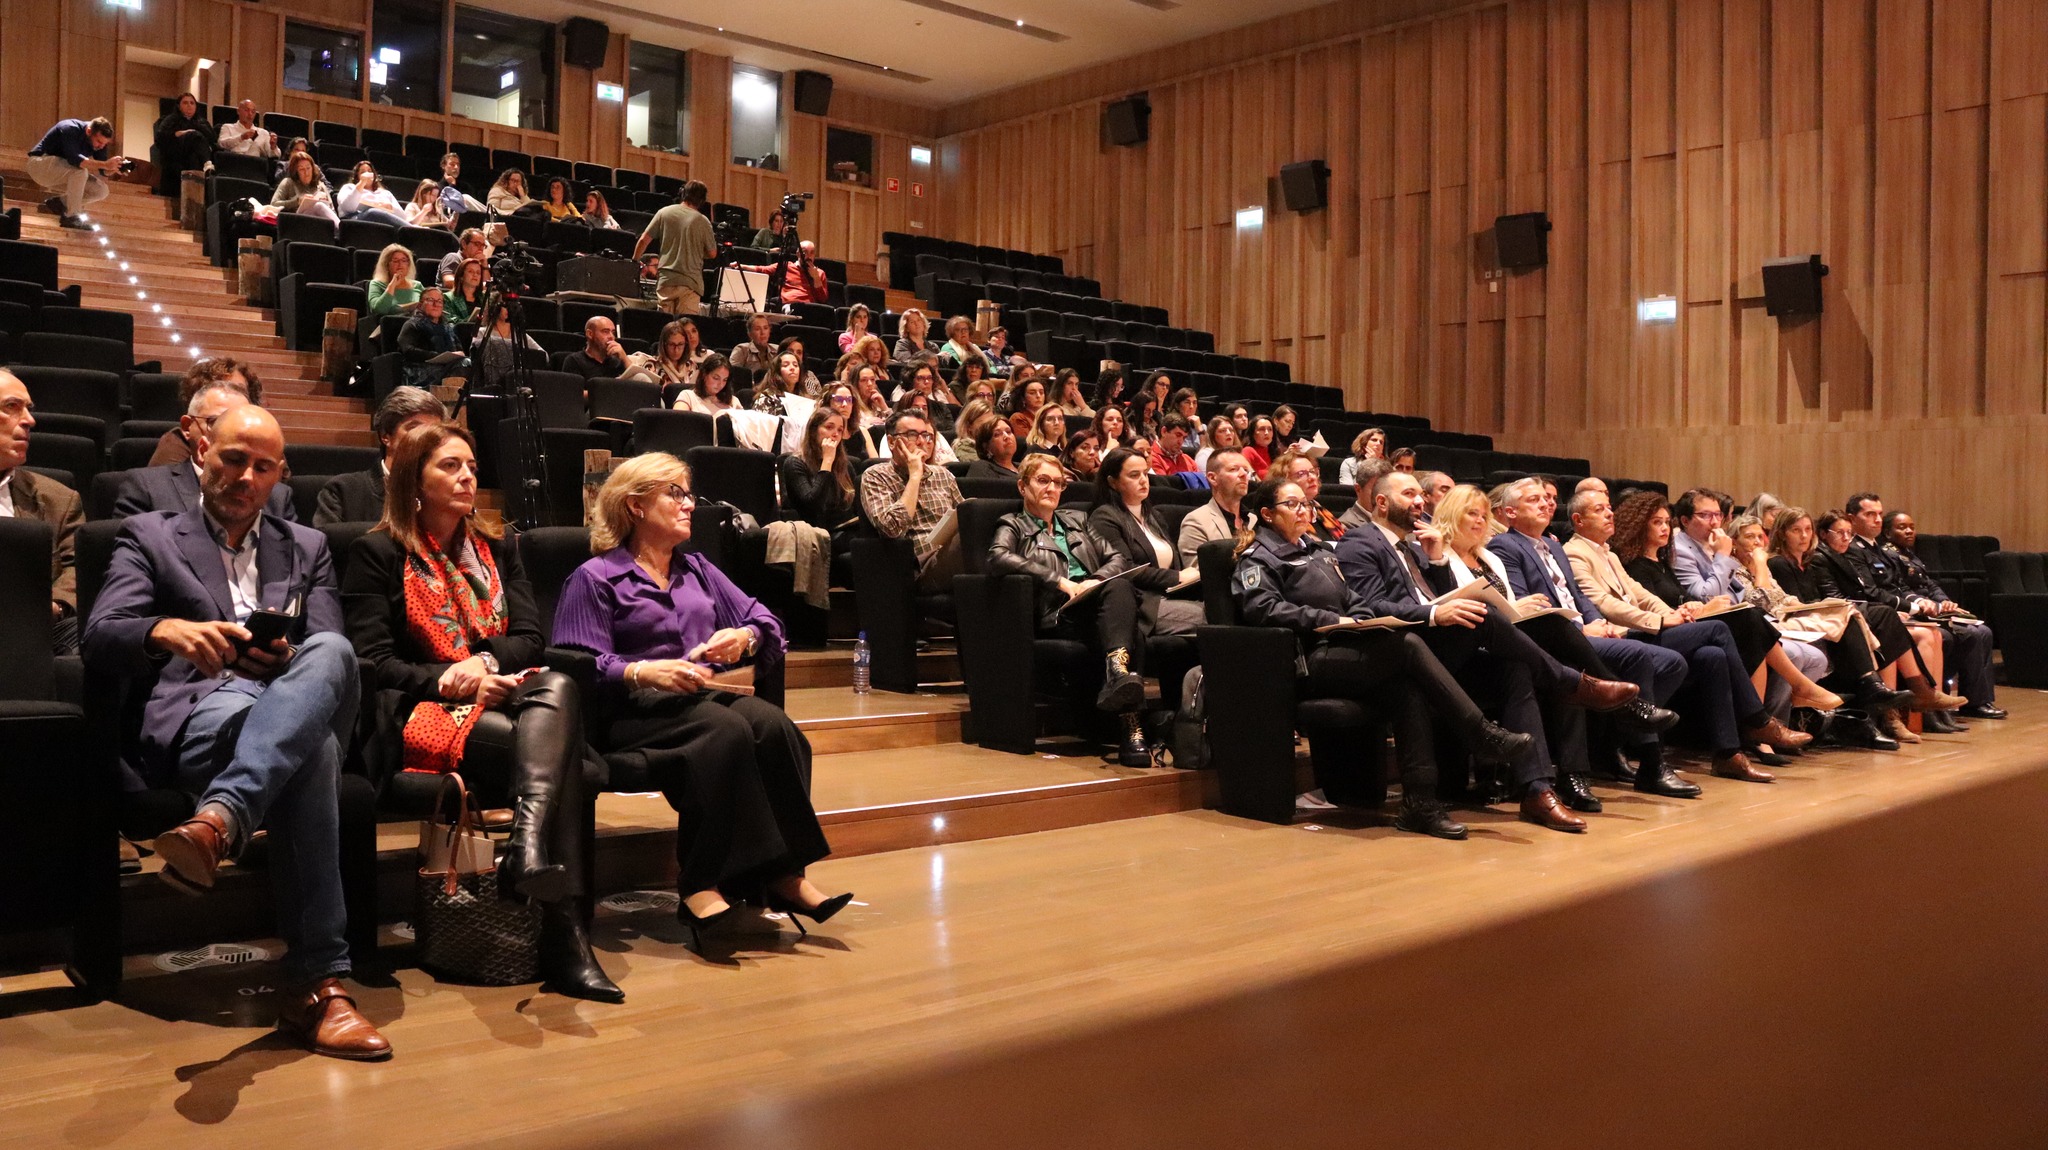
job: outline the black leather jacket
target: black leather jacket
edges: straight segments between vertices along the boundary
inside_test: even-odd
[[[1002,517],[993,536],[987,563],[988,572],[994,576],[1017,574],[1029,576],[1038,584],[1037,607],[1039,629],[1049,629],[1057,624],[1057,613],[1068,597],[1059,589],[1059,581],[1067,577],[1067,558],[1060,552],[1050,526],[1021,511]],[[1092,577],[1113,575],[1127,567],[1123,556],[1106,551],[1087,531],[1084,516],[1078,511],[1061,507],[1053,513],[1064,530],[1070,552]]]

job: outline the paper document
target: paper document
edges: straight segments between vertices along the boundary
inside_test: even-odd
[[[1695,620],[1702,620],[1732,613],[1738,611],[1753,608],[1753,604],[1745,603],[1732,603],[1724,606],[1712,608],[1701,607],[1694,615]]]
[[[1816,602],[1787,607],[1782,613],[1787,617],[1850,606],[1847,600],[1830,598]]]
[[[1150,564],[1123,569],[1112,576],[1090,577],[1081,591],[1073,595],[1057,609],[1062,611],[1068,607],[1089,597],[1103,586],[1131,575],[1139,571],[1152,569]]]
[[[459,362],[465,358],[461,351],[448,351],[435,356],[426,362],[431,365],[446,365]]]
[[[1338,632],[1354,632],[1411,627],[1419,624],[1391,616],[1380,616],[1367,619],[1355,619],[1348,622],[1329,625],[1316,628],[1316,633],[1323,634]]]
[[[1432,606],[1455,600],[1466,599],[1482,602],[1492,607],[1511,622],[1517,623],[1552,615],[1569,614],[1567,609],[1555,606],[1542,608],[1524,609],[1500,594],[1490,583],[1483,579],[1476,579],[1431,600]]]

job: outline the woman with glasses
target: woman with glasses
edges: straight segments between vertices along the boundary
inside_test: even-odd
[[[1036,625],[1040,634],[1090,645],[1103,656],[1103,684],[1096,697],[1097,708],[1120,717],[1124,734],[1116,755],[1121,766],[1139,768],[1153,765],[1140,720],[1145,688],[1141,675],[1144,655],[1139,591],[1129,578],[1114,578],[1128,566],[1123,557],[1091,536],[1081,511],[1058,506],[1068,482],[1063,466],[1051,455],[1026,456],[1016,476],[1024,510],[1002,517],[991,544],[986,567],[992,576],[1025,575],[1037,584]],[[1007,433],[1007,423],[995,423]]]
[[[1468,733],[1465,742],[1474,759],[1497,764],[1511,763],[1533,743],[1532,736],[1503,729],[1486,718],[1411,628],[1324,632],[1319,629],[1365,620],[1373,615],[1370,605],[1350,587],[1338,565],[1334,548],[1311,533],[1317,503],[1295,483],[1280,477],[1259,482],[1240,504],[1246,525],[1238,535],[1232,591],[1245,624],[1288,629],[1296,635],[1300,651],[1298,696],[1351,698],[1392,717],[1404,800],[1396,828],[1448,839],[1463,839],[1468,832],[1436,801],[1435,721]],[[1359,748],[1317,747],[1317,778],[1331,798],[1343,794],[1357,772],[1379,770],[1379,758]],[[1566,810],[1548,784],[1528,790],[1521,816],[1553,830],[1583,831],[1586,822]]]
[[[592,733],[604,754],[639,753],[677,814],[678,917],[701,950],[701,932],[729,918],[741,900],[758,899],[773,910],[823,923],[851,902],[851,893],[828,897],[805,877],[806,868],[830,852],[810,800],[811,747],[782,709],[757,697],[720,689],[719,682],[744,664],[773,665],[783,659],[786,642],[778,619],[699,554],[688,552],[694,504],[687,465],[663,452],[632,458],[613,471],[598,494],[591,540],[592,558],[569,577],[555,619],[554,643],[595,654],[604,707]]]
[[[701,338],[693,321],[684,319],[670,322],[662,328],[657,338],[654,361],[651,370],[653,381],[661,385],[667,402],[672,405],[676,396],[694,383],[698,366],[708,354],[701,346]]]
[[[869,457],[865,436],[858,429],[857,400],[853,387],[846,382],[836,382],[828,388],[813,417],[819,412],[830,412],[839,416],[841,429],[839,438],[840,452],[855,464]]]

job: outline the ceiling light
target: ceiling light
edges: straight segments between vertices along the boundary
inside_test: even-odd
[[[181,342],[181,335],[175,331],[170,334],[170,339],[174,344]]]
[[[121,271],[129,271],[129,265],[126,261],[122,261],[119,266]]]
[[[107,0],[108,7],[137,12],[142,10],[141,0]]]
[[[1019,29],[1025,26],[1025,21],[1022,19],[1018,19],[1014,22]]]

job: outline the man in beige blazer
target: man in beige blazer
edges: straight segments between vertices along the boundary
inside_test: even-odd
[[[1606,620],[1639,632],[1658,633],[1667,627],[1692,621],[1690,603],[1673,610],[1627,573],[1619,557],[1607,546],[1615,531],[1613,510],[1606,492],[1592,489],[1576,492],[1568,507],[1575,535],[1563,545],[1576,582]]]

